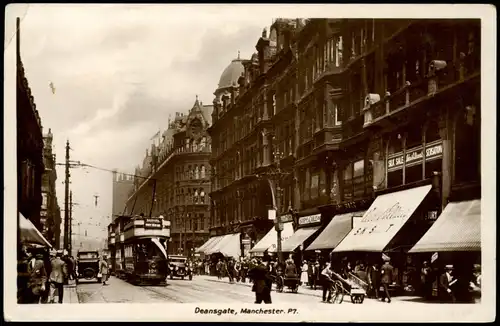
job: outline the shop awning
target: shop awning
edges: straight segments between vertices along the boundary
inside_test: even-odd
[[[411,253],[426,252],[466,251],[481,251],[481,199],[466,201],[449,203],[438,218],[431,227],[410,251]]]
[[[24,243],[37,244],[51,248],[52,246],[45,238],[29,219],[25,218],[20,212],[19,214],[19,219],[20,237],[20,241]]]
[[[203,250],[204,255],[205,254],[209,254],[210,250],[214,248],[223,238],[225,236],[216,236],[212,238],[212,242],[208,244],[207,245]]]
[[[352,229],[333,251],[334,252],[356,251],[361,252],[382,252],[389,243],[408,220],[428,194],[432,187],[431,185],[427,185],[419,187],[403,190],[398,192],[381,195],[377,197],[363,217],[358,223],[356,228]]]
[[[241,243],[240,239],[241,233],[235,233],[233,234],[229,234],[222,236],[221,240],[217,243],[211,248],[204,252],[207,254],[222,253],[224,256],[238,258],[241,254]]]
[[[282,252],[293,252],[296,248],[302,244],[317,231],[318,231],[320,227],[319,226],[317,227],[307,227],[298,229],[295,233],[285,241],[282,244]]]
[[[217,237],[213,237],[209,239],[203,244],[203,245],[195,250],[195,252],[199,253],[203,253],[205,249],[209,246],[215,241]]]
[[[358,212],[335,215],[330,222],[326,227],[319,235],[311,244],[306,250],[313,250],[332,249],[336,247],[347,235],[351,230],[354,217],[363,216],[366,211],[362,211]]]
[[[266,250],[270,252],[276,252],[277,244],[277,234],[274,225],[267,234],[250,250],[250,253],[255,254],[263,254]],[[281,239],[282,243],[290,237],[293,233],[293,226],[291,222],[286,222],[288,223],[283,223],[283,229],[281,232]]]

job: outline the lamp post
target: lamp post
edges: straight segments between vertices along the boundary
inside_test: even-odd
[[[274,160],[274,168],[268,172],[264,173],[261,177],[265,177],[275,182],[275,186],[276,190],[275,195],[275,207],[269,211],[269,219],[274,219],[274,225],[277,235],[277,251],[278,261],[280,264],[283,262],[282,243],[281,235],[283,230],[283,223],[281,223],[281,191],[282,193],[281,184],[281,180],[291,173],[282,171],[280,163],[284,154],[277,149],[273,152]]]

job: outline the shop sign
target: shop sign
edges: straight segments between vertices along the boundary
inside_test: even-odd
[[[434,221],[436,220],[438,216],[438,212],[436,211],[429,211],[427,214],[427,220]]]
[[[146,219],[145,220],[145,228],[150,229],[160,229],[162,228],[162,224],[161,219],[155,218],[148,218]]]
[[[422,162],[424,156],[424,152],[421,145],[417,147],[412,149],[407,150],[404,156],[402,152],[391,155],[388,159],[387,164],[388,170],[397,170],[403,167],[404,164],[409,165],[417,164]],[[427,144],[425,150],[425,155],[426,161],[433,159],[438,158],[442,156],[442,145],[441,141],[440,141],[429,144]]]
[[[280,216],[280,222],[283,223],[291,222],[293,219],[291,214],[285,214]]]
[[[299,218],[298,223],[300,225],[305,225],[309,224],[320,223],[321,221],[321,214],[316,214],[314,215],[306,216]]]

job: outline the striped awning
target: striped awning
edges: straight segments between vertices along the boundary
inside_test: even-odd
[[[282,243],[282,252],[292,252],[298,247],[301,245],[309,238],[315,233],[319,230],[320,227],[304,227],[306,228],[301,228],[296,231],[292,236]]]
[[[360,212],[354,212],[349,213],[341,214],[334,216],[330,222],[326,227],[311,244],[306,250],[313,250],[332,249],[336,247],[347,235],[351,231],[353,223],[353,218],[359,216],[363,217],[365,210]]]
[[[445,208],[439,217],[424,235],[410,251],[412,253],[424,252],[477,251],[481,251],[481,199],[466,201],[449,203]]]
[[[241,254],[241,243],[240,239],[241,233],[235,233],[233,234],[228,234],[221,236],[219,240],[212,246],[205,250],[205,254],[222,253],[224,256],[238,258]]]
[[[222,240],[224,236],[216,236],[211,238],[212,240],[211,242],[207,244],[203,250],[204,255],[205,254],[209,254],[209,251],[214,247]]]
[[[206,241],[203,245],[195,250],[195,252],[199,253],[203,253],[205,249],[209,246],[215,241],[217,237],[212,237]]]

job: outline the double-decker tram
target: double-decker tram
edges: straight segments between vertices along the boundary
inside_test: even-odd
[[[160,284],[165,285],[168,272],[168,259],[166,246],[170,237],[170,221],[164,220],[162,216],[158,217],[152,217],[136,216],[131,218],[124,228],[123,233],[123,257],[120,257],[123,265],[123,278],[135,285],[152,284]]]

